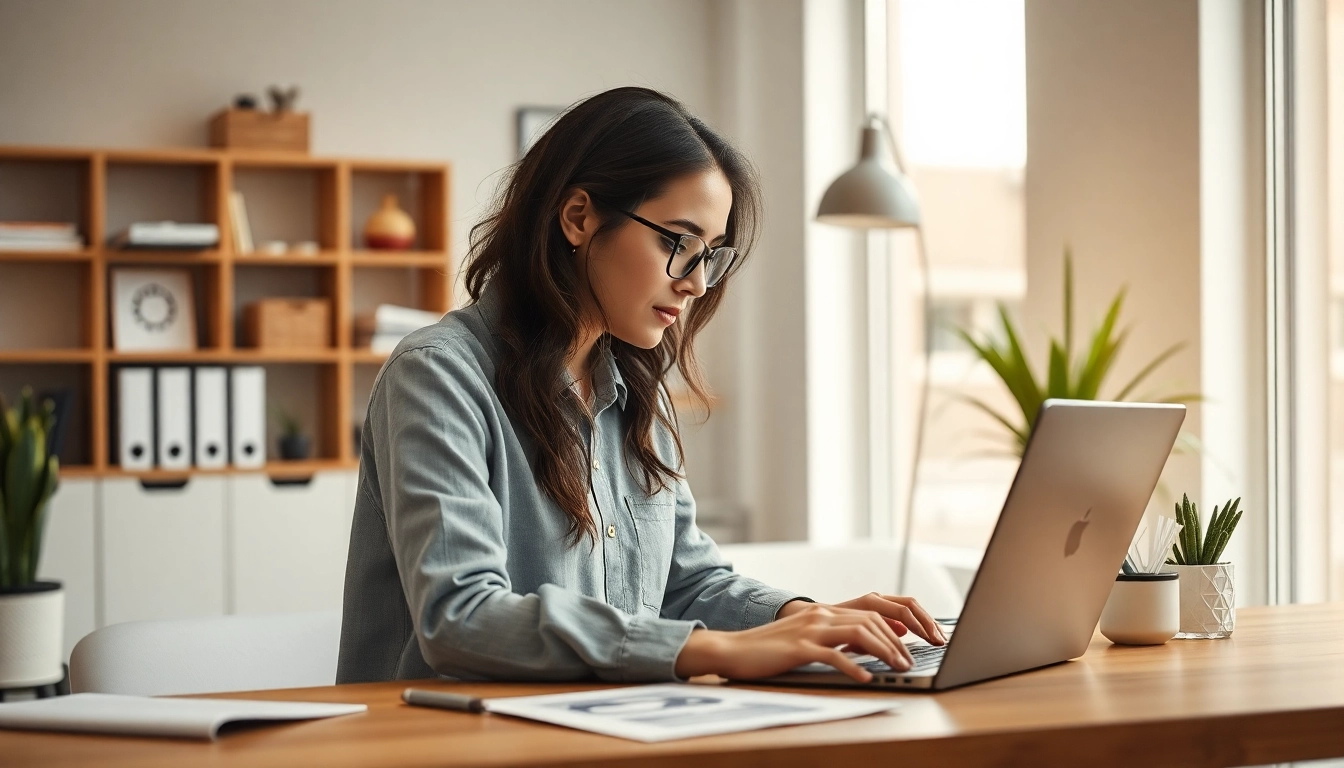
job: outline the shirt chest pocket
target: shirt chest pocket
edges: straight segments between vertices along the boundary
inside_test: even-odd
[[[656,614],[660,612],[669,574],[674,549],[676,501],[675,494],[669,491],[650,497],[631,495],[624,497],[636,533],[638,545],[638,572],[641,599],[645,608]]]

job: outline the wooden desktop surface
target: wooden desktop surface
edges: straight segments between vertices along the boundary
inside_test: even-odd
[[[213,743],[122,737],[0,731],[0,765],[29,766],[451,766],[784,766],[896,764],[919,766],[1057,765],[1062,766],[1241,766],[1344,755],[1344,604],[1242,608],[1232,638],[1212,641],[1173,641],[1157,647],[1118,647],[1098,636],[1082,658],[1061,665],[937,694],[815,690],[826,695],[884,697],[903,703],[898,714],[653,744],[639,743],[496,715],[477,715],[405,706],[399,699],[407,681],[233,694],[240,698],[368,703],[367,714],[246,730],[225,735]],[[416,681],[415,686],[493,697],[591,689],[599,685],[482,684]]]

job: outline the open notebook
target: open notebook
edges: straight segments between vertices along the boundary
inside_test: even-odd
[[[82,693],[32,701],[0,704],[0,728],[86,732],[214,740],[225,724],[316,719],[365,712],[368,705],[358,704],[292,702],[223,699],[159,698],[91,693]]]

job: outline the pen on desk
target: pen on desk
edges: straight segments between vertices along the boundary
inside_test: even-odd
[[[484,699],[468,695],[408,688],[403,691],[402,697],[406,704],[475,713],[486,713]]]

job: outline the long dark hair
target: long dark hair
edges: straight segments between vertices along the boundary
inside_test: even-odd
[[[488,284],[498,293],[503,320],[499,329],[503,351],[496,372],[496,390],[515,427],[529,436],[535,448],[533,467],[542,486],[569,518],[569,543],[597,533],[588,505],[588,467],[577,425],[561,411],[565,400],[578,401],[571,391],[556,392],[567,357],[576,350],[581,323],[581,298],[590,292],[558,220],[566,192],[579,187],[587,192],[601,221],[592,241],[598,241],[629,222],[615,210],[632,210],[663,193],[671,180],[716,168],[727,177],[733,196],[725,240],[739,249],[737,272],[754,242],[761,205],[757,174],[744,156],[672,97],[647,88],[623,87],[604,92],[570,106],[519,161],[502,184],[492,211],[472,229],[465,286],[474,301],[479,301]],[[681,320],[667,329],[657,347],[643,350],[604,333],[598,344],[609,344],[627,386],[623,446],[627,463],[637,461],[644,491],[653,495],[681,475],[658,456],[652,440],[655,421],[673,435],[679,465],[684,451],[664,380],[674,364],[699,405],[708,413],[709,401],[692,345],[695,337],[713,316],[733,275],[690,303]]]

